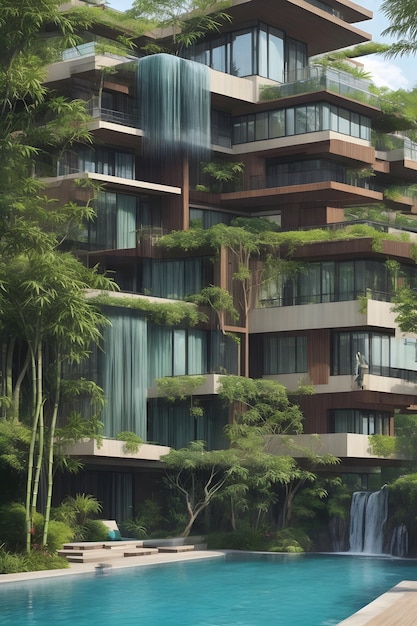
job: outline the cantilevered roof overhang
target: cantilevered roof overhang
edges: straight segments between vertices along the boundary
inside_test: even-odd
[[[304,0],[234,0],[232,6],[226,10],[232,17],[232,25],[236,30],[236,25],[255,21],[261,21],[285,31],[288,36],[307,43],[310,56],[349,46],[366,42],[371,39],[371,35],[354,26],[350,22],[359,22],[372,18],[372,12],[346,0],[342,2],[332,0],[325,2],[343,15],[344,20]]]
[[[326,181],[299,185],[285,186],[226,193],[220,195],[222,205],[226,207],[252,207],[272,205],[283,205],[287,206],[291,204],[315,206],[351,206],[379,202],[383,201],[383,193],[333,181]]]

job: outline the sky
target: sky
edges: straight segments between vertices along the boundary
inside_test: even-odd
[[[386,86],[392,89],[412,89],[417,83],[417,60],[414,56],[394,59],[386,59],[380,55],[370,55],[370,56],[359,59],[364,65],[366,71],[370,72],[375,83],[379,86]],[[356,24],[357,27],[371,34],[374,41],[388,43],[393,40],[381,37],[381,33],[388,25],[384,16],[380,13],[379,8],[382,0],[356,0],[356,3],[374,12],[374,18],[365,22]],[[109,6],[119,10],[125,10],[131,7],[132,0],[109,0]]]

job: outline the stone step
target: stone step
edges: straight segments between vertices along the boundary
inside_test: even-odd
[[[68,562],[79,563],[96,562],[100,562],[104,560],[109,560],[117,558],[122,556],[122,554],[119,554],[113,551],[105,550],[95,550],[93,551],[87,551],[82,554],[66,554],[64,555]]]
[[[112,549],[116,549],[133,546],[138,547],[142,547],[144,541],[140,540],[131,539],[133,540],[119,541],[81,542],[67,543],[63,545],[63,549],[70,550],[83,550]]]
[[[143,556],[151,555],[153,554],[157,554],[159,549],[155,548],[135,548],[137,549],[133,549],[126,551],[123,552],[124,557]]]
[[[161,553],[178,553],[185,552],[194,551],[195,548],[194,545],[186,544],[188,545],[164,546],[158,547],[158,551]]]

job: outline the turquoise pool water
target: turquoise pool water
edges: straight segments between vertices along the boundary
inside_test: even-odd
[[[417,578],[417,563],[413,561],[352,556],[316,555],[268,555],[247,559],[246,558],[220,559],[116,570],[109,575],[99,576],[94,574],[71,576],[28,583],[9,583],[0,585],[0,625],[5,626],[137,626],[328,626],[336,624],[402,580]]]

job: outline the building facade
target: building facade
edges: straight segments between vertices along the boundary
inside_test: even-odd
[[[113,275],[121,290],[105,308],[112,324],[105,330],[104,343],[88,362],[88,374],[103,387],[107,402],[103,414],[105,442],[101,449],[92,442],[79,443],[73,451],[85,461],[85,472],[63,488],[94,493],[105,505],[106,515],[124,519],[147,490],[146,476],[154,476],[167,447],[183,447],[192,439],[203,439],[211,449],[222,446],[228,412],[215,395],[218,377],[226,373],[274,378],[294,392],[299,383],[313,385],[316,394],[300,399],[305,418],[305,438],[314,433],[321,435],[322,447],[343,459],[337,470],[366,474],[389,459],[377,459],[369,452],[368,435],[393,433],[393,414],[415,405],[417,375],[416,338],[401,334],[391,306],[399,275],[414,280],[413,240],[385,240],[377,251],[370,236],[301,245],[292,258],[303,266],[295,275],[284,275],[266,290],[260,290],[250,311],[236,322],[227,318],[223,330],[240,336],[240,346],[219,328],[215,317],[197,327],[158,325],[139,309],[126,307],[126,298],[160,303],[180,301],[212,284],[234,291],[232,264],[225,252],[213,263],[210,251],[169,251],[158,246],[161,236],[175,230],[187,230],[196,222],[204,228],[240,217],[263,217],[280,229],[343,228],[358,208],[385,205],[386,212],[413,214],[416,202],[407,188],[417,177],[417,146],[406,137],[390,133],[379,102],[368,82],[335,68],[316,65],[313,56],[371,40],[360,24],[372,17],[369,11],[345,0],[232,0],[229,21],[178,57],[165,54],[145,57],[140,51],[147,42],[171,45],[167,33],[148,33],[136,40],[138,55],[125,56],[105,51],[119,33],[117,26],[97,26],[78,47],[65,52],[62,59],[49,67],[47,84],[70,98],[84,98],[90,108],[93,146],[80,145],[53,164],[46,179],[52,197],[84,203],[87,192],[73,183],[81,176],[101,184],[96,202],[97,217],[74,242],[76,253],[90,265],[99,264]],[[195,420],[186,406],[170,404],[157,396],[155,378],[181,375],[205,375],[205,382],[197,392],[205,413]],[[239,163],[242,174],[225,182],[204,174],[200,162]],[[119,431],[134,431],[146,442],[135,455],[124,454],[122,442],[114,441]],[[387,201],[385,190],[394,185],[402,190]],[[395,277],[386,261],[396,261]],[[378,227],[395,231],[387,222]]]

